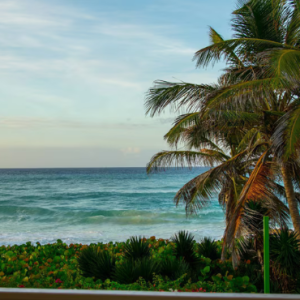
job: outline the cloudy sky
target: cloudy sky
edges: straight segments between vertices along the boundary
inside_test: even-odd
[[[208,25],[212,26],[226,38],[231,36],[229,23],[236,1],[232,0],[53,0],[0,0],[0,160],[0,168],[47,167],[144,167],[155,152],[168,149],[163,137],[170,127],[175,116],[167,112],[156,118],[145,116],[144,100],[147,89],[158,79],[199,83],[211,83],[216,80],[221,64],[205,70],[195,69],[195,64],[192,60],[195,51],[209,44]]]

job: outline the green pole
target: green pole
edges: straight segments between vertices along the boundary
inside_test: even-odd
[[[270,292],[270,276],[269,271],[270,273],[269,258],[269,217],[265,216],[263,218],[264,244],[264,292],[265,294],[269,294]]]

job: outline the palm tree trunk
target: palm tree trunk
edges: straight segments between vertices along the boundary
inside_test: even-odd
[[[223,261],[227,260],[226,259],[227,247],[225,238],[226,234],[226,229],[232,217],[236,207],[236,203],[234,186],[232,185],[230,189],[229,188],[226,194],[226,213],[225,211],[226,219],[226,227],[225,229],[223,239],[224,237],[224,244],[222,248],[221,259]]]
[[[294,228],[295,232],[300,240],[300,217],[297,200],[296,199],[294,189],[290,172],[289,168],[287,164],[283,163],[281,167],[281,170],[285,188],[286,196],[292,221]]]

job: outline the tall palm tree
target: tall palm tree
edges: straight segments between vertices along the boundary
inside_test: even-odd
[[[239,8],[235,11],[232,26],[235,32],[234,39],[224,40],[211,28],[212,44],[196,53],[195,57],[198,67],[207,65],[225,57],[228,67],[224,75],[231,83],[222,91],[213,95],[202,106],[202,115],[209,114],[211,110],[225,109],[228,105],[240,108],[251,106],[254,110],[260,109],[260,113],[263,117],[260,126],[260,130],[266,140],[270,141],[268,155],[274,157],[279,165],[286,192],[286,196],[293,224],[298,235],[300,238],[300,216],[295,188],[299,188],[300,113],[299,89],[300,33],[300,0],[287,1],[281,0],[252,0],[248,1],[241,1]],[[237,64],[236,56],[243,63]],[[253,126],[260,125],[254,122]],[[296,61],[298,65],[293,65]]]
[[[174,125],[165,137],[170,146],[175,147],[180,143],[185,146],[186,150],[163,151],[153,156],[147,167],[148,172],[154,171],[171,166],[186,166],[191,167],[199,165],[209,165],[211,169],[197,176],[182,187],[176,194],[174,199],[176,204],[184,202],[187,213],[194,213],[206,205],[215,193],[219,194],[218,198],[225,211],[227,228],[235,216],[238,200],[245,184],[248,180],[247,176],[255,166],[257,155],[255,150],[266,143],[260,141],[257,129],[248,129],[245,120],[256,120],[257,114],[248,112],[228,111],[218,111],[219,116],[217,120],[209,115],[203,116],[198,112],[184,114],[177,118]],[[285,222],[287,209],[275,193],[280,190],[282,194],[282,188],[269,178],[263,182],[263,186],[268,192],[268,196],[263,203],[268,209],[268,213],[275,222],[280,225]],[[162,85],[150,90],[147,106],[149,111],[159,109],[162,102],[171,105],[177,101],[177,95],[181,96],[181,89],[184,83],[179,86],[168,85],[164,81]],[[250,228],[244,220],[242,209],[235,221],[237,231],[234,235],[249,233],[253,233],[254,228]],[[257,193],[245,198],[245,202],[252,200],[260,200],[260,185],[256,184]],[[205,86],[205,96],[216,92],[217,86],[211,87]],[[188,99],[189,96],[180,100],[190,108],[194,101],[193,97]],[[203,89],[203,86],[194,85],[194,89]],[[234,246],[232,242],[231,249]],[[225,255],[225,246],[223,256]]]
[[[241,230],[242,219],[246,203],[252,199],[269,202],[274,198],[273,190],[280,196],[287,199],[295,231],[300,233],[300,220],[297,201],[299,197],[294,188],[299,184],[299,167],[298,152],[294,150],[287,156],[287,145],[299,145],[298,130],[299,115],[298,106],[298,81],[291,74],[300,72],[289,62],[299,60],[298,52],[294,51],[299,45],[299,1],[267,0],[253,0],[249,1],[240,1],[239,7],[234,13],[232,24],[235,35],[233,39],[225,40],[214,29],[210,28],[211,45],[198,51],[195,56],[198,68],[225,58],[228,67],[218,81],[221,85],[199,85],[187,83],[174,83],[158,81],[156,86],[150,89],[146,103],[147,111],[151,116],[161,113],[168,105],[172,107],[175,112],[185,107],[189,115],[183,117],[182,126],[174,127],[173,132],[180,133],[193,117],[198,116],[200,120],[212,119],[212,123],[223,124],[223,130],[229,128],[224,121],[226,116],[234,115],[239,121],[240,126],[246,130],[244,143],[254,138],[255,143],[246,151],[257,154],[253,158],[256,162],[251,171],[236,202],[236,208],[226,229],[225,240],[230,246]],[[274,182],[280,172],[283,179],[285,190]],[[216,132],[222,127],[212,127]],[[173,140],[180,140],[180,134]],[[290,132],[291,143],[287,136]],[[286,59],[289,63],[282,64]]]

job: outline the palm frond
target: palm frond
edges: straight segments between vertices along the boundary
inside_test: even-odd
[[[210,112],[210,109],[219,110],[217,109],[225,110],[227,106],[234,107],[239,110],[244,110],[252,106],[252,109],[256,109],[263,106],[265,97],[273,96],[274,90],[279,90],[286,87],[286,81],[284,78],[280,78],[268,78],[255,80],[251,81],[243,82],[225,88],[215,93],[212,93],[207,97],[205,105],[203,105],[202,109],[206,109],[204,116]]]
[[[270,175],[271,170],[264,162],[269,151],[265,151],[261,156],[257,162],[256,165],[244,187],[241,193],[234,213],[230,222],[227,226],[225,231],[224,240],[224,244],[230,245],[234,243],[234,239],[236,238],[240,228],[241,222],[245,208],[245,204],[250,200],[256,201],[261,200],[268,199],[273,196],[272,194],[266,187],[267,182]]]
[[[177,144],[181,142],[185,143],[190,150],[193,147],[197,148],[202,147],[208,147],[215,150],[222,151],[216,144],[211,141],[209,131],[203,126],[204,122],[200,119],[200,115],[197,111],[196,113],[184,114],[177,117],[172,128],[169,131],[164,137],[170,146],[174,146],[177,147]]]
[[[286,27],[285,44],[291,45],[294,46],[299,46],[300,36],[300,30],[299,26],[300,18],[300,9],[299,0],[293,0],[291,1],[290,1],[293,8],[291,12],[290,13],[290,18]]]
[[[275,149],[275,153],[277,154],[278,158],[286,160],[290,157],[294,156],[296,153],[296,151],[300,149],[300,105],[299,107],[287,113],[280,119],[276,129],[273,136],[273,146]]]
[[[224,52],[225,60],[236,66],[240,67],[244,67],[243,63],[242,62],[232,49],[228,47],[227,49],[224,49]],[[216,44],[224,42],[224,40],[221,35],[217,32],[211,27],[209,27],[209,32],[210,40],[212,44]],[[220,60],[220,57],[219,58]]]
[[[207,85],[200,85],[182,82],[180,83],[174,83],[161,80],[157,80],[154,87],[150,88],[146,96],[146,100],[145,104],[146,110],[146,114],[150,114],[151,118],[152,116],[159,115],[168,105],[171,111],[177,111],[185,106],[187,106],[184,108],[188,111],[192,109],[198,102],[202,100],[212,91],[217,89],[217,86]]]
[[[299,63],[300,65],[300,50],[299,48],[297,49],[277,49],[269,52],[268,54],[270,58],[272,65],[274,74],[278,76],[283,76],[292,81],[299,80],[300,78]]]
[[[258,129],[254,128],[253,128],[249,130],[248,130],[244,136],[241,140],[237,148],[239,149],[237,150],[243,150],[251,144],[256,140],[259,140],[260,136],[260,131]]]
[[[284,40],[285,26],[288,16],[288,14],[286,10],[285,1],[279,0],[266,1],[264,0],[250,0],[246,1],[239,1],[239,6],[233,13],[232,27],[235,33],[234,36],[238,38],[255,38],[277,42],[282,44]],[[246,49],[247,53],[263,51],[265,45],[251,45],[251,47]],[[270,45],[266,45],[269,49]]]
[[[147,171],[148,173],[152,172],[156,172],[173,166],[178,167],[178,166],[183,167],[187,166],[188,168],[204,165],[202,164],[211,166],[217,163],[221,163],[228,157],[221,152],[213,150],[207,149],[203,149],[200,151],[163,151],[158,153],[153,156],[147,166]]]
[[[217,62],[221,59],[223,55],[227,55],[228,49],[235,52],[237,51],[242,53],[245,48],[258,47],[264,46],[264,50],[273,47],[289,49],[296,49],[296,48],[288,45],[284,45],[280,42],[257,38],[238,38],[236,39],[231,39],[216,43],[204,48],[197,51],[194,56],[193,61],[195,59],[197,67],[207,67],[211,63],[213,64]]]
[[[247,152],[246,150],[239,153],[233,157],[220,164],[220,165],[205,172],[197,176],[184,185],[176,194],[174,198],[176,205],[179,205],[179,203],[183,203],[185,206],[187,214],[191,214],[195,213],[199,210],[206,206],[208,202],[214,194],[217,194],[225,183],[225,181],[229,179],[226,174],[228,171],[235,169],[236,165],[244,158]]]

